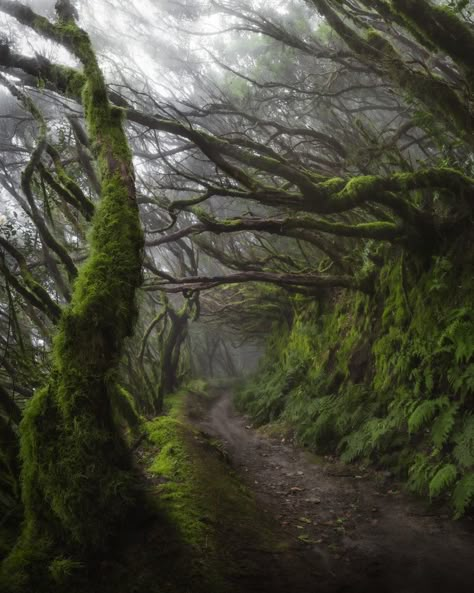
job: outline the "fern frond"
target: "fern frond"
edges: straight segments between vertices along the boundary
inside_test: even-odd
[[[345,449],[341,456],[341,460],[345,463],[351,463],[362,456],[367,447],[368,436],[366,431],[363,426],[361,429],[341,439],[338,447],[344,447]]]
[[[460,405],[453,403],[448,407],[442,411],[433,424],[432,429],[432,437],[433,443],[437,449],[441,449],[446,442],[452,431]]]
[[[457,366],[454,366],[449,369],[447,375],[450,386],[452,387],[455,393],[459,393],[463,399],[468,395],[474,393],[474,363],[469,364],[463,369]]]
[[[474,415],[468,415],[465,420],[461,431],[456,436],[454,440],[456,445],[453,451],[453,455],[459,466],[466,469],[474,466]]]
[[[474,471],[464,476],[457,484],[452,497],[455,513],[455,519],[460,518],[465,512],[474,500]]]
[[[449,405],[449,401],[447,397],[442,397],[431,400],[426,400],[419,404],[410,416],[408,420],[408,424],[409,432],[412,434],[417,432],[433,418],[439,410]]]
[[[429,486],[429,492],[430,498],[436,497],[449,488],[455,482],[458,473],[455,464],[446,464],[438,470],[434,476],[431,480]]]
[[[454,309],[448,317],[448,324],[444,331],[439,338],[437,346],[441,348],[449,345],[449,349],[453,351],[455,360],[458,363],[468,362],[474,355],[474,342],[472,339],[472,334],[474,326],[474,317],[471,309],[465,308]]]
[[[439,463],[433,463],[432,459],[421,454],[416,457],[414,464],[409,469],[409,478],[407,484],[409,489],[419,494],[425,494],[433,477],[440,467]]]

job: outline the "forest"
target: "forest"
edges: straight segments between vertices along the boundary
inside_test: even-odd
[[[0,0],[0,592],[5,593],[371,593],[468,593],[474,584],[474,1],[468,0]]]

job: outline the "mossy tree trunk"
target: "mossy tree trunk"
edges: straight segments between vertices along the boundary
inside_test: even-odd
[[[392,0],[391,3],[395,11],[399,12],[404,20],[406,25],[423,45],[429,48],[439,48],[451,57],[454,62],[465,72],[467,80],[471,87],[474,85],[474,34],[471,27],[456,16],[450,8],[445,6],[439,6],[427,0]]]
[[[73,560],[95,556],[100,552],[133,500],[127,450],[113,426],[109,397],[116,384],[116,370],[124,340],[131,333],[135,318],[135,291],[140,286],[143,240],[136,201],[132,161],[122,123],[121,111],[109,104],[104,80],[88,35],[76,25],[72,17],[74,11],[63,11],[65,2],[57,3],[58,19],[54,24],[19,3],[0,1],[0,9],[37,32],[69,49],[83,63],[85,84],[81,95],[89,134],[94,147],[100,173],[101,201],[93,217],[89,259],[80,269],[74,285],[71,303],[62,313],[53,347],[53,372],[48,384],[34,395],[27,408],[21,426],[22,491],[25,513],[23,532],[16,547],[3,566],[4,587],[12,591],[51,591],[51,577],[59,584],[78,564]]]

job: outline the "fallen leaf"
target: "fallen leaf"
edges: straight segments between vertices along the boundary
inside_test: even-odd
[[[305,517],[299,517],[299,519],[297,520],[310,524],[313,522],[311,520]]]
[[[321,543],[321,540],[315,540],[311,539],[308,535],[304,534],[301,535],[297,537],[298,540],[308,544],[316,544]]]

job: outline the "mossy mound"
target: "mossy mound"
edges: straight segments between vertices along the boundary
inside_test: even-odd
[[[141,486],[145,493],[145,507],[138,514],[134,526],[117,540],[115,556],[104,562],[96,578],[88,583],[87,593],[185,593],[189,591],[196,593],[245,593],[249,582],[266,582],[275,568],[273,557],[281,549],[273,530],[257,507],[255,499],[234,473],[218,443],[189,424],[186,415],[191,407],[193,417],[209,406],[210,396],[199,385],[192,394],[179,393],[168,396],[164,401],[167,414],[146,423],[144,427],[146,437],[136,454],[143,473]]]

